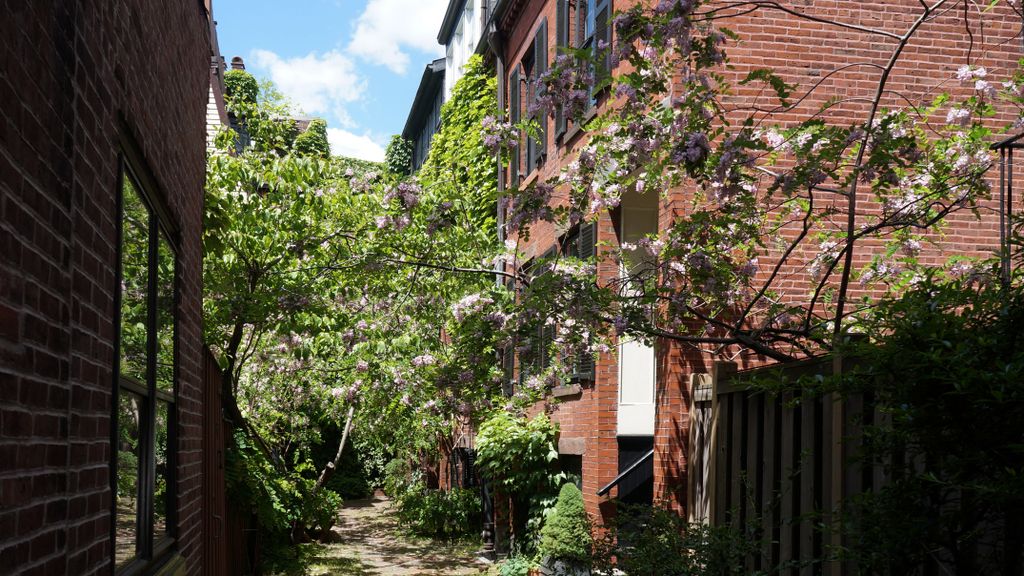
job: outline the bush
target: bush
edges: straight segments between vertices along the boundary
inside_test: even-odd
[[[747,574],[744,563],[745,555],[758,549],[759,542],[746,540],[739,531],[725,527],[711,527],[700,524],[689,524],[674,512],[657,507],[620,505],[618,515],[595,547],[595,567],[603,573],[610,574],[616,571],[634,576],[729,576]]]
[[[499,572],[499,576],[528,576],[531,568],[535,567],[535,563],[523,556],[514,556],[507,559],[500,567]]]
[[[383,489],[386,495],[392,498],[398,498],[408,490],[410,486],[416,483],[419,476],[414,474],[408,460],[404,458],[394,458],[384,466]]]
[[[259,92],[259,86],[257,81],[253,75],[243,70],[229,70],[224,74],[225,92],[226,97],[233,102],[252,104],[256,103]]]
[[[935,560],[957,573],[1020,573],[1024,530],[1024,461],[1021,427],[1024,416],[1024,294],[1019,283],[1004,289],[993,274],[987,278],[980,273],[953,281],[923,280],[900,298],[880,301],[873,315],[862,323],[870,339],[854,340],[845,353],[858,359],[857,365],[829,383],[843,393],[869,394],[884,417],[865,427],[866,443],[861,460],[867,467],[886,462],[911,462],[915,465],[890,466],[884,486],[853,498],[843,525],[851,545],[843,552],[871,571],[905,574]]]
[[[574,484],[569,483],[562,486],[555,506],[542,528],[539,551],[542,555],[551,559],[579,563],[587,563],[591,555],[592,542],[590,521],[585,509],[582,494]]]
[[[399,519],[415,533],[423,536],[443,537],[448,539],[477,533],[481,523],[481,504],[479,492],[473,490],[456,488],[448,491],[426,489],[422,484],[418,483],[408,488],[395,502]]]

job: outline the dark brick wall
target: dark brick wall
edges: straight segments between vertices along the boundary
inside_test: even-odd
[[[4,0],[0,2],[0,210],[0,573],[84,574],[111,573],[110,421],[111,417],[117,213],[115,203],[121,138],[136,141],[163,200],[180,230],[181,307],[179,311],[179,547],[190,573],[199,572],[201,547],[201,254],[200,237],[204,180],[205,108],[209,85],[209,27],[201,1],[114,0],[99,2],[64,0]]]
[[[894,70],[885,107],[904,107],[906,96],[916,103],[930,101],[938,91],[960,89],[953,76],[958,66],[966,62],[970,50],[972,63],[984,66],[1001,81],[1021,56],[1020,19],[1004,3],[987,13],[971,12],[969,31],[963,22],[963,3],[955,11],[947,11],[928,23],[909,45],[900,65]],[[761,10],[742,17],[732,18],[721,24],[740,34],[741,40],[728,46],[733,84],[754,68],[771,67],[803,91],[835,68],[856,62],[884,65],[893,43],[852,31],[807,22],[779,11]],[[585,439],[583,492],[588,511],[596,519],[607,519],[612,510],[606,497],[596,497],[596,490],[616,476],[618,461],[616,441],[618,374],[616,353],[602,355],[596,365],[595,382],[578,396],[536,407],[552,410],[552,418],[560,423],[563,437]],[[689,375],[711,371],[708,357],[693,349],[661,339],[656,345],[658,378],[655,444],[655,498],[683,513],[686,501],[686,457],[689,441]],[[922,5],[916,0],[862,2],[858,0],[808,0],[782,3],[824,17],[902,33]],[[950,254],[989,255],[998,243],[996,200],[985,203],[980,221],[965,213],[952,217],[944,235],[932,237],[937,242],[922,254],[923,262],[943,263]],[[833,108],[831,122],[863,121],[864,97],[873,95],[877,70],[863,65],[832,76],[823,86],[819,96],[807,99],[798,110],[775,120],[783,125],[806,118],[831,97],[849,98],[851,103]],[[546,16],[548,22],[549,57],[555,53],[556,0],[517,0],[501,22],[506,78],[528,49],[538,22]],[[525,184],[557,175],[586,143],[586,134],[571,131],[557,143],[550,130],[545,164],[531,173],[522,175]],[[686,212],[691,196],[687,189],[672,190],[660,205],[660,229],[667,230],[673,219]],[[805,269],[809,254],[800,253],[793,268],[783,271],[783,289],[801,299],[811,279]],[[543,223],[532,229],[530,239],[521,247],[528,257],[542,254],[554,243],[558,231]],[[771,103],[760,86],[737,87],[725,103],[731,107]],[[598,241],[615,245],[619,238],[608,214],[600,215]],[[881,247],[864,241],[854,267],[863,267]],[[599,265],[599,277],[606,281],[618,273],[616,263],[605,261]],[[739,358],[742,369],[759,365],[766,360],[752,355]],[[638,0],[613,0],[615,11],[635,4]],[[874,202],[869,193],[863,193],[862,206]],[[855,281],[854,300],[863,295]],[[1007,120],[1006,109],[1000,109],[1001,121]],[[783,234],[791,238],[795,230],[784,230]],[[993,184],[999,172],[992,170]]]

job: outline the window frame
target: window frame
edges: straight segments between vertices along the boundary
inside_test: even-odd
[[[156,194],[159,190],[143,162],[133,142],[123,139],[118,161],[116,200],[116,261],[114,293],[114,360],[112,375],[110,476],[111,500],[111,572],[120,576],[155,572],[167,562],[177,548],[178,524],[178,483],[177,479],[180,363],[181,275],[180,235],[169,212]],[[129,182],[147,212],[146,283],[146,383],[121,373],[123,347],[122,338],[122,284],[124,279],[125,187]],[[118,468],[119,414],[122,389],[143,399],[143,408],[140,417],[134,555],[119,567],[117,558]],[[170,301],[172,356],[171,391],[158,389],[159,325],[159,305],[161,281],[158,275],[161,239],[173,258],[173,275],[168,284],[172,293]],[[155,534],[157,423],[158,404],[162,401],[166,406],[166,457],[165,528],[163,536]]]
[[[592,69],[596,86],[611,75],[610,57],[611,41],[611,25],[610,20],[613,8],[612,0],[578,0],[575,15],[575,48],[591,50],[596,63],[599,54],[598,43],[601,39],[608,43],[607,51],[603,55],[600,67],[595,67],[592,63]],[[603,89],[596,90],[591,86],[591,106],[596,106]],[[597,17],[603,10],[606,18],[600,22]]]

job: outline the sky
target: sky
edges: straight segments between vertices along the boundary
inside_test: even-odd
[[[242,56],[246,69],[258,77],[272,80],[303,114],[326,119],[333,154],[380,161],[391,134],[401,133],[425,65],[444,54],[444,48],[435,40],[449,0],[214,0],[213,7],[221,53],[229,62],[233,56]]]

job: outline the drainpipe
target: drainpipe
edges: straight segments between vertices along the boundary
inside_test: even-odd
[[[482,478],[481,487],[481,495],[484,512],[483,543],[482,556],[492,560],[496,558],[496,532],[494,502],[490,484],[487,480]],[[488,14],[491,21],[487,26],[487,40],[488,48],[495,57],[495,65],[497,77],[497,104],[499,116],[505,111],[504,89],[505,83],[504,77],[505,71],[503,55],[503,40],[493,18]],[[499,242],[503,245],[505,239],[504,224],[504,212],[501,207],[501,199],[504,194],[505,186],[504,172],[499,155],[495,160],[497,179],[498,200],[496,210],[497,235]],[[496,272],[502,272],[505,265],[503,261],[499,260],[494,265]],[[495,285],[501,285],[504,276],[495,273]]]
[[[487,37],[488,46],[495,58],[495,63],[497,78],[497,97],[498,111],[503,114],[505,107],[504,94],[505,78],[504,80],[505,70],[503,55],[503,40],[495,22],[492,21],[489,26]],[[503,244],[505,240],[504,221],[504,212],[501,208],[501,199],[504,194],[505,186],[505,176],[499,155],[496,161],[496,167],[498,183],[498,201],[496,209],[497,235],[499,243]],[[504,263],[500,261],[494,264],[496,270],[501,271]],[[495,282],[500,285],[503,279],[502,275],[495,275]]]

